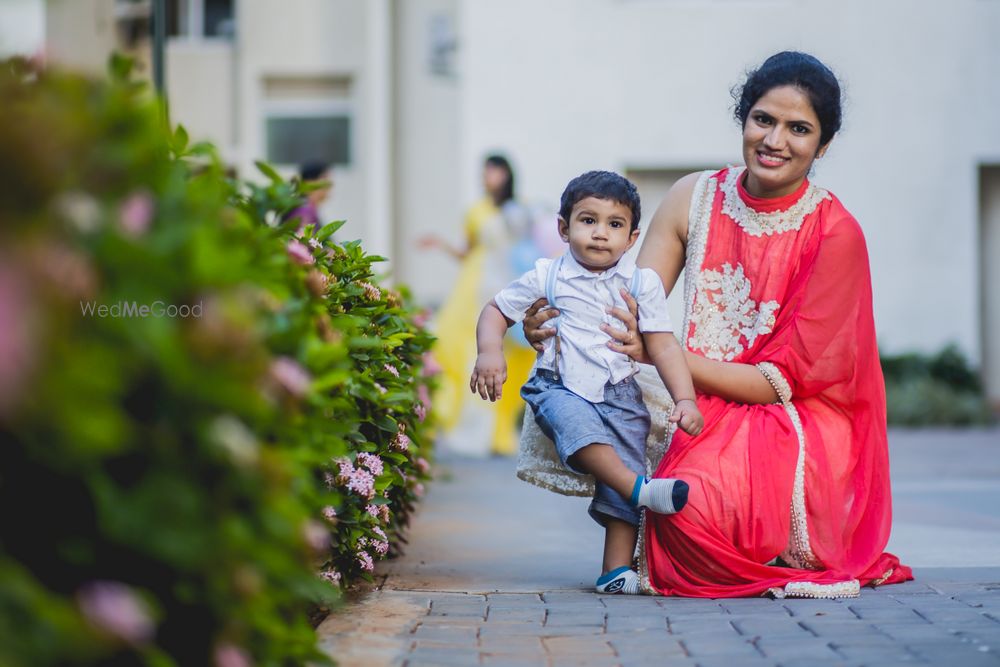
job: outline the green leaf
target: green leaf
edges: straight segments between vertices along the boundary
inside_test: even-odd
[[[172,148],[177,155],[183,155],[189,142],[189,136],[184,126],[179,124],[176,128],[172,140]]]
[[[316,235],[319,240],[324,241],[326,240],[342,227],[346,224],[346,220],[340,220],[331,222],[323,226]]]
[[[284,182],[284,180],[272,166],[262,161],[255,161],[255,165],[258,169],[261,172],[271,180],[275,184],[279,184]]]

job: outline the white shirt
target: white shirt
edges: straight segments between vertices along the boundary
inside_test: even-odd
[[[558,370],[564,386],[591,403],[603,403],[605,383],[618,383],[637,372],[630,358],[608,348],[606,344],[611,338],[598,328],[602,322],[623,330],[624,324],[604,311],[610,306],[628,310],[619,290],[628,290],[634,270],[640,271],[640,281],[637,299],[639,310],[639,330],[645,332],[669,332],[673,329],[667,309],[666,295],[660,278],[653,269],[636,267],[633,259],[624,257],[613,267],[599,273],[591,272],[583,267],[567,252],[555,284],[555,307],[559,309],[560,366]],[[521,321],[527,308],[537,299],[545,296],[546,277],[553,260],[544,258],[537,261],[534,269],[513,282],[495,296],[495,303],[506,317],[516,322]],[[536,362],[535,367],[556,371],[554,338],[545,340],[545,351]],[[551,319],[542,326],[555,327]]]

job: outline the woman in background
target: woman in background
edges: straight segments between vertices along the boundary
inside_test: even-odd
[[[442,369],[439,387],[432,403],[435,414],[445,434],[444,441],[451,450],[474,455],[513,455],[517,450],[519,416],[524,405],[517,390],[527,379],[535,359],[535,352],[524,342],[508,337],[505,350],[508,366],[508,388],[496,404],[468,401],[467,379],[476,355],[475,330],[480,304],[498,292],[522,271],[523,241],[531,237],[531,218],[527,210],[515,201],[515,177],[509,161],[501,155],[489,155],[483,165],[483,197],[467,210],[464,223],[465,245],[454,247],[436,235],[421,240],[422,248],[440,248],[462,263],[453,291],[437,315],[436,332],[438,339],[433,352]],[[488,439],[483,438],[484,424],[489,425]]]

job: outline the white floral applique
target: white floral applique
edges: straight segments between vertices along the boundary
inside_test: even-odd
[[[824,200],[831,199],[829,192],[810,183],[801,197],[787,209],[766,213],[759,212],[746,204],[739,195],[737,183],[745,170],[744,168],[730,168],[721,187],[724,194],[722,209],[722,213],[731,218],[744,232],[754,237],[768,236],[799,230],[805,218],[812,213]]]
[[[773,330],[779,303],[773,300],[758,304],[750,297],[751,285],[740,263],[734,268],[728,263],[724,263],[720,270],[702,270],[698,277],[697,293],[691,312],[691,321],[695,328],[687,343],[691,350],[700,351],[707,359],[731,361],[746,349],[753,347],[758,336],[769,333]]]

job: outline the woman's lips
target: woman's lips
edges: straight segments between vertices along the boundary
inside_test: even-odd
[[[784,157],[760,152],[756,153],[758,163],[762,166],[771,168],[783,166],[789,159]]]

